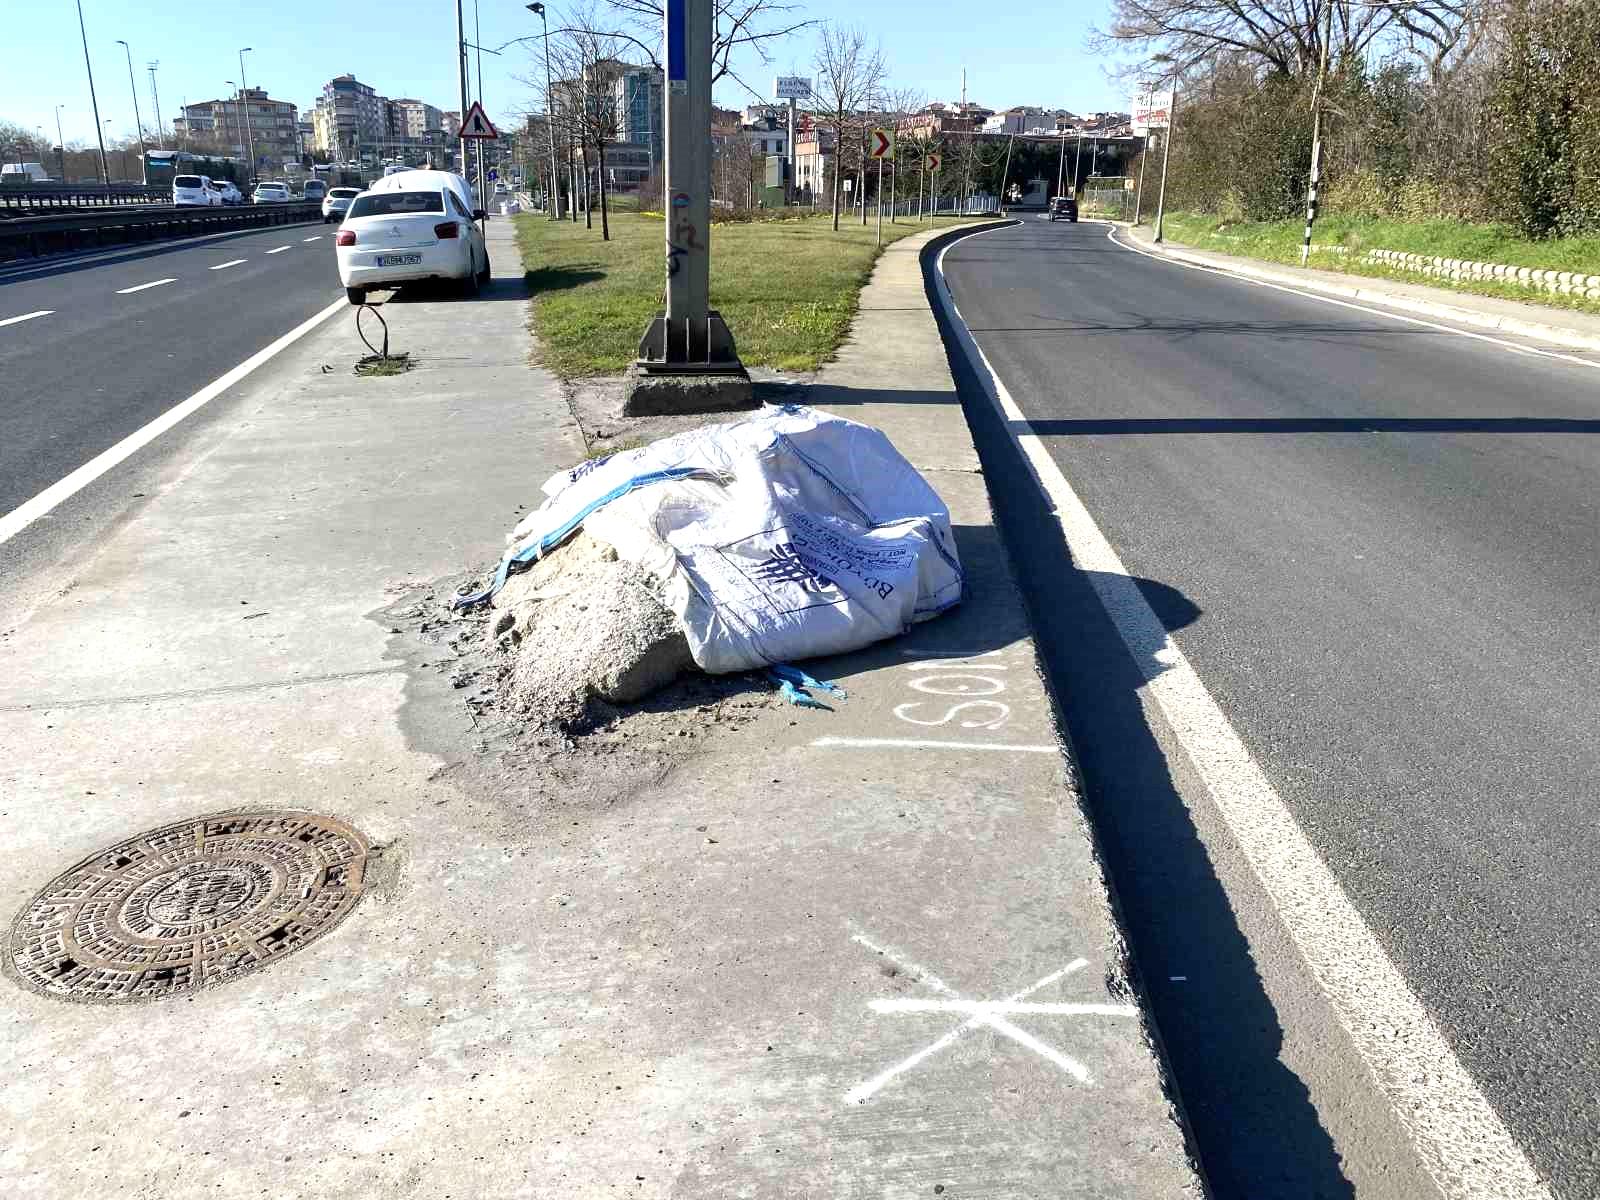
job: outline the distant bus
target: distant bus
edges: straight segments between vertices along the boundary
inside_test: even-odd
[[[146,179],[151,186],[169,186],[176,174],[200,174],[216,180],[230,180],[242,186],[245,178],[245,165],[243,160],[230,157],[196,155],[185,151],[163,150],[151,150],[146,153]]]

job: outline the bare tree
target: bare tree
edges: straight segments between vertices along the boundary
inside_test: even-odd
[[[552,58],[566,78],[568,92],[567,119],[576,137],[583,159],[587,196],[592,151],[600,205],[603,240],[609,240],[608,172],[605,148],[623,137],[623,116],[620,81],[628,64],[622,56],[633,50],[628,38],[598,31],[597,10],[588,7],[576,13],[578,27],[563,32],[559,42],[559,53]]]
[[[837,232],[840,222],[841,181],[847,144],[859,141],[861,146],[859,162],[864,162],[865,112],[880,100],[887,72],[879,45],[860,29],[828,23],[822,27],[815,58],[812,96],[813,112],[817,125],[833,130],[835,165],[832,186],[832,228]]]
[[[713,0],[712,83],[733,75],[732,56],[737,48],[747,47],[754,51],[765,65],[772,61],[769,49],[771,43],[818,23],[815,19],[795,17],[801,6],[776,0]],[[631,43],[651,65],[658,67],[664,19],[663,0],[601,0],[613,19],[601,22],[593,13],[584,19],[591,29],[602,29]]]
[[[1091,44],[1102,49],[1132,47],[1145,54],[1163,54],[1180,63],[1198,62],[1220,52],[1241,52],[1260,66],[1297,76],[1316,69],[1332,5],[1330,57],[1360,56],[1376,46],[1408,47],[1424,51],[1441,69],[1444,62],[1474,40],[1489,0],[1298,0],[1113,0],[1110,27],[1091,36]]]

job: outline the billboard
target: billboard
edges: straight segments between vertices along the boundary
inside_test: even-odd
[[[809,77],[787,76],[777,76],[774,82],[774,100],[808,100],[811,95],[811,81]]]
[[[1136,135],[1146,135],[1154,129],[1165,129],[1169,126],[1173,95],[1170,89],[1164,92],[1149,93],[1134,99],[1130,105],[1133,130]]]

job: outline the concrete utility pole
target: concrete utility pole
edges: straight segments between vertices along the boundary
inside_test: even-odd
[[[666,308],[658,312],[642,339],[623,409],[624,414],[709,411],[739,407],[751,402],[750,382],[721,314],[709,308],[711,148],[711,84],[713,0],[669,0],[665,6],[666,154],[667,202],[665,208]]]
[[[64,105],[58,104],[55,108],[56,121],[58,128],[58,173],[61,182],[66,182],[65,169],[65,150],[64,135],[62,131],[61,114]]]
[[[165,140],[164,135],[164,129],[160,113],[159,97],[156,74],[159,64],[159,60],[146,63],[149,74],[153,109],[153,116],[156,126],[156,135],[158,143]]]
[[[1163,144],[1163,157],[1162,178],[1158,196],[1158,209],[1153,241],[1157,243],[1163,242],[1164,202],[1170,157],[1170,149],[1175,129],[1178,88],[1178,80],[1176,72],[1172,79],[1171,100]]]
[[[117,43],[124,45],[130,81],[130,89],[135,110],[136,122],[141,150],[141,182],[148,186],[148,160],[143,128],[138,106],[136,82],[131,63],[131,49],[124,39],[116,39]]]
[[[1326,15],[1325,31],[1322,41],[1319,70],[1313,98],[1313,143],[1309,182],[1307,214],[1301,257],[1302,268],[1308,263],[1313,228],[1317,212],[1322,146],[1320,129],[1323,91],[1325,87],[1332,27],[1333,0],[1324,0]]]
[[[82,41],[98,143],[102,183],[109,186],[109,167],[105,149],[103,125],[98,115],[98,109],[92,74],[92,67],[87,46],[86,32],[83,18],[81,0],[77,0],[77,10],[80,22],[80,34]]]

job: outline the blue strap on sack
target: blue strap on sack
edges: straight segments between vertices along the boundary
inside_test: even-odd
[[[808,694],[809,690],[823,692],[842,700],[847,698],[846,691],[834,683],[816,679],[800,668],[787,664],[772,664],[767,671],[768,678],[779,685],[780,695],[789,703],[796,706],[815,708],[831,711],[828,706]]]

